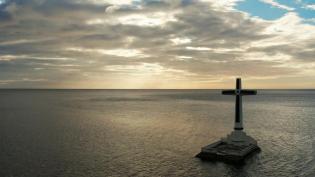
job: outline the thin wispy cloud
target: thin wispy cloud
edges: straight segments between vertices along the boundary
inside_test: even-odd
[[[262,0],[260,1],[271,5],[274,7],[282,9],[289,11],[291,11],[296,10],[294,8],[281,4],[274,0]]]

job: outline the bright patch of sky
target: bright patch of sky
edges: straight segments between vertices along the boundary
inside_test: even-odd
[[[315,17],[315,0],[245,0],[237,3],[235,7],[238,10],[243,11],[248,13],[252,16],[254,16],[267,20],[274,20],[278,19],[282,17],[286,14],[290,12],[294,12],[296,13],[307,22],[311,22],[314,21]]]

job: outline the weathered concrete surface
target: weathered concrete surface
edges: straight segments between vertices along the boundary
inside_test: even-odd
[[[202,148],[200,153],[195,156],[203,160],[216,161],[223,161],[229,163],[240,163],[244,162],[245,159],[255,152],[259,152],[261,150],[260,149],[255,140],[249,136],[244,133],[246,132],[240,131],[234,131],[226,137],[216,142],[206,146]]]

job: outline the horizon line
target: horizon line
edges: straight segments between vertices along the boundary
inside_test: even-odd
[[[230,89],[232,88],[0,88],[0,90],[221,90]],[[250,89],[263,90],[315,90],[315,88],[262,88],[260,89],[256,88],[252,88]],[[243,88],[246,89],[248,88]]]

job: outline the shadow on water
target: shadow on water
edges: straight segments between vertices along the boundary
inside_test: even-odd
[[[257,169],[259,165],[260,167],[261,162],[260,161],[260,157],[259,152],[256,152],[247,159],[243,163],[239,164],[226,164],[227,174],[229,174],[230,176],[241,177],[252,176],[254,175],[249,172],[251,168],[252,169]]]
[[[253,169],[258,172],[258,170],[261,165],[261,156],[260,152],[257,151],[250,155],[251,156],[245,159],[247,160],[237,163],[233,163],[218,161],[207,161],[201,160],[199,161],[201,165],[202,166],[207,169],[209,177],[210,176],[216,176],[216,173],[214,173],[213,169],[224,169],[225,173],[225,176],[232,177],[248,177],[257,176],[257,174],[253,174]]]

